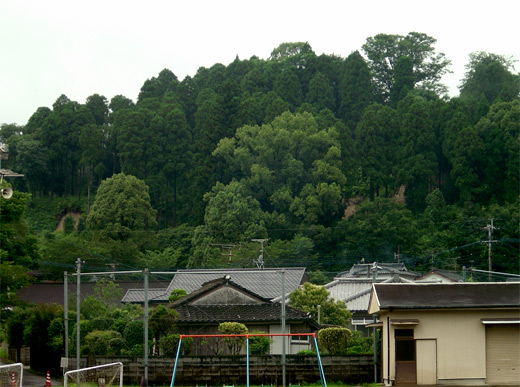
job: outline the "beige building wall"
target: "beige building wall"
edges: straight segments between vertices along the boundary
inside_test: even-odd
[[[477,384],[484,383],[486,376],[485,326],[481,323],[481,318],[518,318],[518,310],[435,310],[427,311],[416,310],[412,311],[394,311],[390,313],[380,313],[380,319],[384,325],[383,330],[384,334],[382,351],[383,359],[383,376],[386,380],[389,370],[391,382],[395,380],[394,343],[394,329],[414,329],[414,339],[421,342],[416,345],[417,353],[417,384],[436,384],[432,380],[432,366],[431,361],[434,345],[436,356],[436,376],[438,384],[447,383],[452,380],[464,380],[473,381]],[[419,320],[416,325],[391,325],[391,319],[407,319]],[[387,346],[387,317],[390,317],[390,352]],[[388,355],[390,355],[390,366],[388,370]]]

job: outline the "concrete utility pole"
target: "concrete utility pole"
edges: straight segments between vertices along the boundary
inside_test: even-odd
[[[487,230],[488,234],[488,240],[486,241],[481,242],[483,243],[487,243],[488,245],[488,271],[491,272],[492,270],[492,243],[498,242],[498,240],[493,240],[492,237],[493,231],[499,229],[499,228],[494,227],[493,222],[494,218],[491,218],[490,222],[487,226],[482,229]]]
[[[285,269],[282,269],[281,272],[282,299],[281,300],[282,303],[281,308],[281,325],[282,334],[285,334],[286,330],[286,315],[285,300],[286,296],[285,291]],[[286,387],[286,337],[282,335],[282,383],[283,387]]]

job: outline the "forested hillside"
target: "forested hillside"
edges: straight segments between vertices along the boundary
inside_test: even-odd
[[[283,43],[272,51],[270,58],[236,59],[227,65],[217,63],[179,81],[172,68],[144,81],[136,102],[120,94],[110,100],[95,93],[83,102],[72,101],[62,94],[51,107],[40,107],[25,125],[3,124],[0,130],[1,141],[9,145],[9,160],[2,160],[2,167],[24,174],[23,178],[5,179],[16,189],[12,200],[2,200],[1,226],[2,272],[39,269],[43,278],[62,278],[64,270],[74,271],[74,261],[80,256],[89,269],[106,270],[113,264],[120,269],[238,266],[254,267],[261,245],[251,239],[264,239],[264,266],[305,265],[310,272],[337,273],[360,261],[405,261],[409,269],[488,267],[488,240],[492,240],[492,271],[519,273],[519,189],[520,77],[509,58],[481,51],[470,56],[459,96],[448,98],[440,79],[449,69],[450,59],[435,50],[435,38],[414,31],[405,36],[383,34],[368,38],[365,44],[346,58],[330,55],[316,55],[308,43]],[[63,231],[54,231],[60,217],[70,212],[81,213],[77,225],[70,214],[65,218]]]

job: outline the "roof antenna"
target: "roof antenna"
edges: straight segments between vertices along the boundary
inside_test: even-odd
[[[268,239],[252,239],[253,242],[259,242],[261,245],[261,249],[260,254],[258,257],[258,259],[253,261],[256,265],[258,269],[264,269],[264,262],[263,258],[264,250],[264,242],[268,241]]]

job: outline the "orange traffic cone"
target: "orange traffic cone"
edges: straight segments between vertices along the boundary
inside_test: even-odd
[[[15,372],[13,371],[12,370],[11,383],[11,387],[16,387],[17,385],[15,376]]]
[[[47,373],[45,387],[52,386],[50,378],[50,374],[48,370]]]

